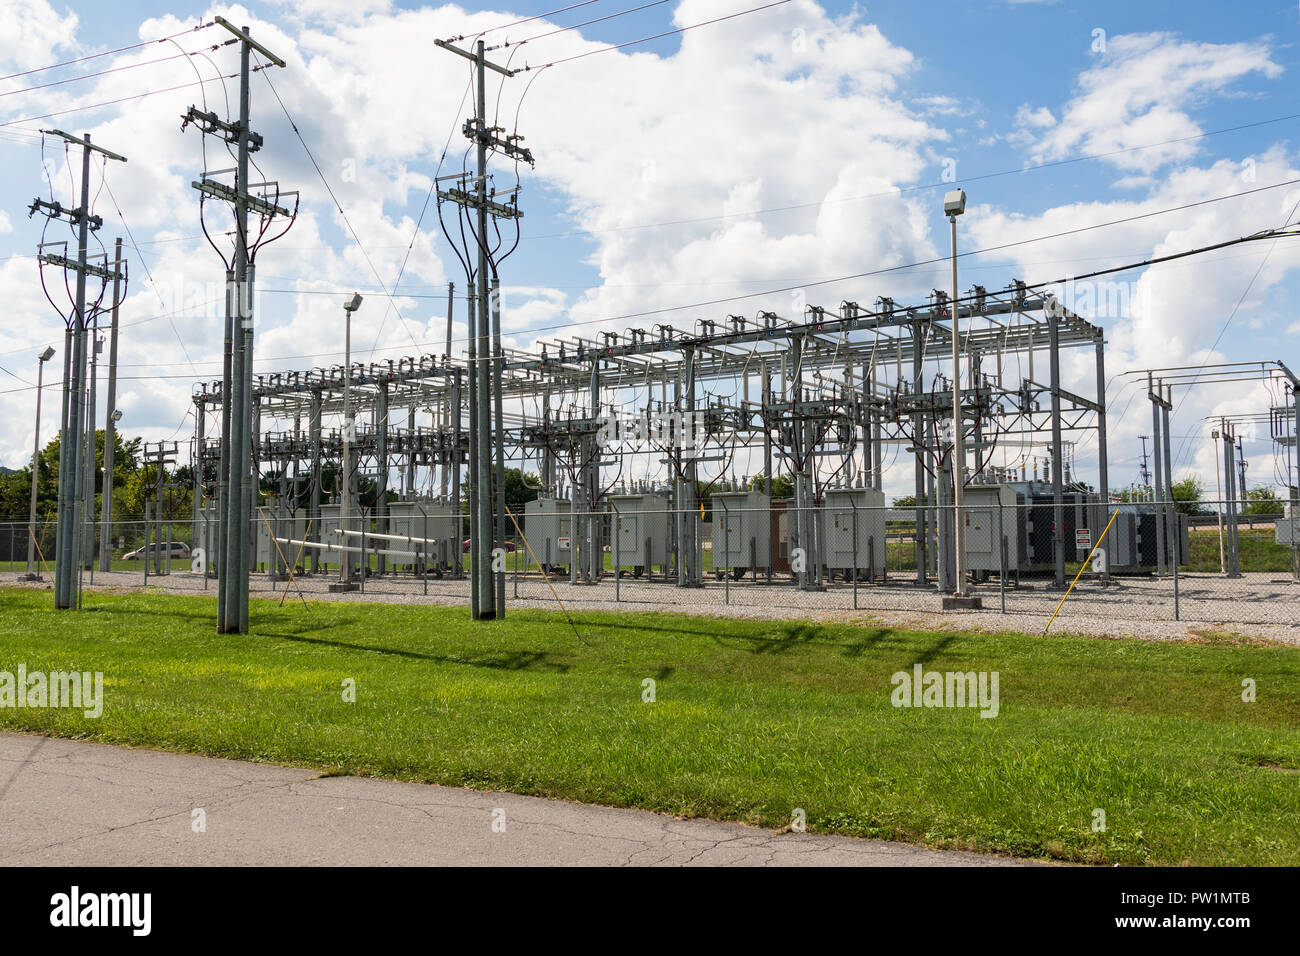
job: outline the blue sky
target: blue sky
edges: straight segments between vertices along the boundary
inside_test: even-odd
[[[599,330],[610,317],[814,282],[930,258],[948,247],[940,195],[955,180],[971,197],[960,240],[965,248],[992,246],[1300,179],[1297,38],[1297,4],[989,2],[844,4],[797,0],[767,11],[510,79],[501,94],[501,124],[512,126],[520,92],[533,80],[518,117],[539,162],[523,175],[524,242],[504,270],[507,327],[520,347],[576,324]],[[254,124],[268,139],[260,159],[270,176],[303,190],[304,214],[290,235],[264,252],[259,271],[259,352],[265,369],[334,364],[342,357],[336,293],[357,288],[369,295],[353,345],[379,359],[440,348],[445,281],[464,282],[429,210],[390,311],[382,296],[399,271],[450,130],[452,169],[464,150],[457,110],[466,75],[431,38],[481,30],[564,4],[521,2],[481,8],[319,0],[226,7],[173,2],[101,4],[17,0],[17,29],[0,42],[0,73],[13,73],[171,33],[218,12],[244,24],[291,63],[270,77],[347,214],[344,222],[262,78],[254,85]],[[220,105],[218,83],[42,121],[14,120],[194,80],[189,60],[162,63],[34,92],[23,87],[174,53],[158,45],[0,83],[0,276],[16,318],[0,331],[0,365],[9,373],[0,404],[16,423],[31,421],[34,352],[61,341],[60,320],[41,295],[31,255],[41,232],[24,207],[48,189],[35,130],[46,124],[82,132],[131,157],[99,199],[106,241],[130,228],[133,285],[124,313],[122,402],[131,430],[153,439],[189,435],[186,398],[194,380],[219,378],[220,322],[206,305],[219,291],[221,264],[196,236],[198,211],[189,182],[203,165],[195,131],[179,132],[179,112],[203,95]],[[1281,359],[1298,368],[1297,255],[1284,239],[1119,277],[1124,286],[1093,290],[1120,302],[1115,314],[1084,314],[1108,329],[1114,486],[1132,480],[1150,414],[1119,373],[1152,365]],[[1048,280],[1281,225],[1300,193],[1295,185],[963,261],[963,285]],[[759,0],[680,0],[524,44],[512,65],[539,63],[746,9]],[[1213,488],[1213,453],[1202,419],[1211,414],[1260,411],[1270,400],[1262,385],[1196,389],[1183,400],[1174,424],[1181,474],[1197,474]],[[806,301],[833,307],[843,298],[914,301],[945,280],[940,267],[807,288]],[[602,0],[489,36],[520,40],[638,5]],[[643,320],[690,322],[765,307],[789,313],[793,299],[785,293]],[[29,424],[0,437],[0,462],[15,467],[30,453]],[[1265,436],[1253,440],[1251,484],[1274,483],[1272,450]],[[46,149],[57,198],[72,199],[60,149]],[[1066,361],[1067,380],[1087,383],[1091,361]],[[219,39],[213,29],[181,41],[190,52]],[[225,73],[235,63],[228,48],[211,55]]]

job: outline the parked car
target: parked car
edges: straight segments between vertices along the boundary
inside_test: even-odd
[[[504,546],[507,553],[512,553],[517,550],[516,546],[512,541],[507,541]],[[462,553],[469,553],[471,548],[471,539],[464,539]],[[502,546],[498,541],[493,547],[494,549]]]
[[[161,544],[153,543],[125,554],[122,559],[128,561],[145,560],[153,558],[155,554],[161,559],[165,559],[169,553],[171,558],[188,560],[191,556],[191,549],[185,542],[166,542]]]

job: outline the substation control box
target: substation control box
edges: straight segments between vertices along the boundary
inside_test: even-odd
[[[442,567],[454,562],[462,540],[460,515],[447,499],[398,500],[388,504],[388,535],[411,538],[412,542],[389,540],[384,543],[385,548],[401,551],[420,551],[427,555],[430,562]],[[415,559],[397,559],[399,563],[415,563]]]
[[[276,539],[291,539],[297,541],[305,540],[308,521],[304,510],[300,509],[292,515],[283,499],[273,498],[270,503],[254,512],[256,535],[255,563],[259,570],[270,570],[280,561],[281,566],[309,561],[310,551],[304,547],[302,557],[298,556],[299,545],[286,544],[283,540],[277,545],[272,540],[272,531]]]
[[[666,494],[648,493],[611,495],[609,499],[610,508],[611,536],[610,549],[616,570],[626,567],[632,568],[637,577],[655,567],[667,567],[671,551],[672,525],[671,519],[672,506],[670,497]]]
[[[712,493],[712,525],[711,536],[713,568],[716,572],[729,569],[734,572],[768,570],[771,564],[771,532],[772,522],[771,499],[767,494],[757,491],[728,491]]]
[[[833,574],[839,571],[847,580],[856,568],[858,579],[882,576],[886,567],[886,510],[884,493],[871,488],[832,488],[824,493],[822,506],[817,512],[821,532],[819,536],[822,565]]]
[[[962,518],[964,523],[966,568],[978,577],[986,577],[991,573],[1001,573],[1004,566],[1008,575],[1016,574],[1026,563],[1028,546],[1024,499],[1012,486],[1004,484],[968,485],[963,489]]]
[[[550,497],[541,497],[525,504],[524,533],[533,554],[546,570],[558,565],[567,566],[573,557],[571,504],[569,500]]]

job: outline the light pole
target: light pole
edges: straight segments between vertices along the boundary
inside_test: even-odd
[[[353,313],[358,310],[362,302],[362,295],[355,293],[344,303],[345,317],[345,370],[343,394],[343,414],[341,500],[340,505],[340,575],[338,583],[331,586],[330,590],[336,592],[356,590],[357,585],[351,581],[351,559],[347,550],[349,544],[348,535],[341,533],[349,529],[349,515],[351,492],[350,469],[350,447],[354,425],[349,401],[350,381],[350,326]]]
[[[38,378],[34,446],[31,484],[27,572],[23,579],[35,581],[42,579],[35,569],[36,536],[35,538],[40,446],[40,415],[43,384],[43,366],[55,353],[54,347],[47,347],[38,357]]]
[[[951,326],[953,373],[952,377],[953,405],[953,451],[952,468],[953,484],[955,572],[954,598],[966,598],[965,571],[966,563],[964,526],[962,518],[962,500],[964,461],[959,324],[957,249],[957,217],[965,212],[966,196],[964,190],[958,189],[947,192],[944,199],[944,213],[949,217],[951,241]]]

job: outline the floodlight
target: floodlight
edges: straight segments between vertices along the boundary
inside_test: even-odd
[[[966,201],[966,195],[964,190],[958,189],[947,192],[944,199],[944,213],[949,216],[957,216],[964,213]]]
[[[38,357],[41,362],[48,361],[55,353],[55,349],[52,347],[47,347]]]
[[[362,302],[362,296],[358,293],[354,293],[344,304],[345,311],[350,312],[355,312],[360,306]]]

